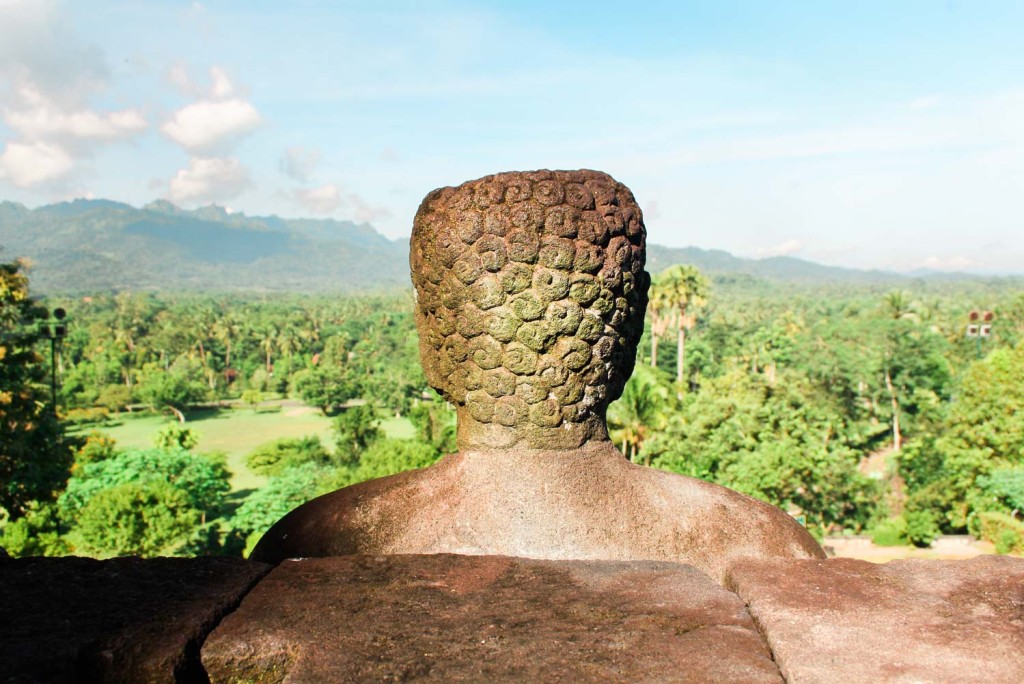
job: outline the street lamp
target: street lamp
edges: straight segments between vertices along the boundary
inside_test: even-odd
[[[64,321],[67,314],[63,308],[57,306],[44,321],[38,323],[41,334],[50,340],[51,344],[51,392],[52,408],[55,418],[57,415],[57,353],[58,345],[67,335],[67,326]]]
[[[994,312],[987,310],[985,311],[971,310],[968,315],[968,323],[966,327],[966,336],[969,338],[975,338],[977,346],[977,354],[980,359],[982,355],[981,349],[983,340],[991,337],[992,333],[994,317]]]

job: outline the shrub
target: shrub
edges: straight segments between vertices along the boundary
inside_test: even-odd
[[[80,446],[75,453],[75,466],[79,467],[87,463],[105,460],[117,455],[116,440],[103,433],[92,430],[84,439]]]
[[[998,512],[983,512],[978,514],[980,537],[995,544],[997,553],[1024,553],[1024,522],[1018,520],[1007,514]]]
[[[0,546],[15,557],[40,556],[58,556],[67,554],[69,550],[64,538],[60,536],[60,526],[56,506],[50,502],[29,511],[27,515],[4,526],[0,532]]]
[[[884,520],[876,525],[871,534],[873,543],[879,546],[903,546],[908,543],[907,524],[906,520],[901,517]]]
[[[63,418],[63,422],[69,425],[82,425],[100,423],[107,421],[109,417],[109,413],[106,408],[98,407],[93,408],[74,408],[67,411]]]
[[[915,510],[905,512],[906,530],[907,539],[917,547],[928,547],[941,534],[935,513],[929,510]]]
[[[195,530],[200,524],[201,512],[193,507],[186,492],[165,482],[152,481],[144,483],[130,482],[100,491],[82,508],[77,519],[74,534],[82,550],[101,556],[130,555],[152,556],[161,555],[182,555]]]
[[[199,443],[199,434],[194,430],[179,423],[169,423],[160,429],[154,437],[154,446],[158,449],[172,450],[178,448],[183,449],[187,451],[192,449]]]
[[[105,386],[101,389],[95,402],[95,404],[114,412],[122,411],[127,405],[131,403],[131,393],[128,387],[122,384],[112,384]]]
[[[352,482],[358,482],[387,476],[408,470],[427,467],[437,461],[441,453],[432,445],[414,440],[387,438],[374,441],[363,453],[358,465],[353,474]]]
[[[269,476],[275,476],[289,468],[308,463],[324,466],[331,466],[332,458],[321,443],[319,437],[313,436],[290,439],[281,439],[259,446],[246,457],[246,464],[249,469],[258,474]]]

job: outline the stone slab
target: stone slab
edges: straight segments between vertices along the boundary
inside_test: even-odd
[[[439,555],[355,556],[285,561],[262,580],[206,640],[201,657],[212,682],[272,681],[305,682],[346,681],[557,681],[780,682],[779,672],[740,600],[693,567],[665,562],[547,561],[506,557]]]
[[[6,559],[0,563],[0,682],[147,682],[206,681],[197,655],[203,639],[228,610],[236,606],[246,591],[271,569],[267,565],[229,558],[159,558],[155,559],[121,558],[102,561],[85,557]]]
[[[1024,559],[989,556],[960,561],[902,560],[880,565],[854,559],[806,560],[746,560],[735,563],[728,573],[726,583],[741,596],[770,646],[785,679],[792,684],[819,682],[976,682],[1018,684],[1024,681]]]

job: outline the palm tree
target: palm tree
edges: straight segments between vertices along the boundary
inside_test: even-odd
[[[672,322],[672,302],[668,299],[666,291],[655,282],[651,289],[648,306],[648,318],[651,323],[651,356],[650,363],[651,367],[657,367],[657,352],[659,338],[665,334]]]
[[[884,296],[883,307],[888,317],[894,320],[908,319],[912,320],[916,319],[915,304],[911,299],[910,294],[903,290],[892,290]]]
[[[658,371],[644,366],[638,366],[625,386],[621,397],[609,406],[607,417],[612,439],[620,444],[624,457],[635,462],[645,441],[652,433],[665,428],[671,396]],[[645,464],[649,465],[649,457]]]
[[[686,331],[692,328],[696,320],[696,311],[707,303],[709,283],[706,277],[695,267],[688,265],[676,265],[667,269],[658,278],[658,287],[664,291],[664,297],[675,309],[675,320],[677,328],[677,343],[678,347],[677,366],[677,382],[682,388],[685,376],[685,341]]]

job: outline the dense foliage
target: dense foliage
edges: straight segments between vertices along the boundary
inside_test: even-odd
[[[4,389],[15,388],[35,406],[30,428],[5,433],[1,460],[6,517],[0,544],[15,554],[89,553],[93,555],[235,553],[250,547],[271,524],[298,504],[338,487],[427,465],[454,448],[454,412],[428,390],[419,364],[410,300],[405,296],[360,298],[157,295],[125,292],[49,303],[68,307],[70,326],[60,366],[64,423],[94,423],[121,411],[161,411],[169,417],[150,449],[123,449],[101,434],[76,438],[74,462],[44,392],[47,368],[22,274],[8,268],[5,294]],[[693,268],[675,268],[656,277],[636,371],[608,415],[611,438],[632,461],[717,482],[781,507],[804,521],[815,534],[870,531],[878,542],[928,544],[940,533],[971,532],[991,539],[1002,551],[1024,550],[1024,296],[1013,281],[921,281],[896,290],[868,285],[815,286],[772,284],[742,276],[708,279]],[[263,479],[255,490],[229,492],[229,472],[220,456],[196,453],[197,439],[188,419],[200,411],[264,411],[286,401],[313,406],[332,418],[333,439],[312,436],[272,440],[251,451],[241,467]],[[963,336],[971,308],[995,311],[993,335],[984,339]],[[395,415],[411,421],[415,439],[395,439],[381,425]]]
[[[44,327],[47,311],[29,297],[28,279],[20,262],[0,264],[0,510],[13,519],[23,516],[33,504],[49,501],[66,481],[71,460],[70,450],[63,437],[63,429],[57,419],[45,383],[50,372],[41,351],[45,331],[53,333]]]

